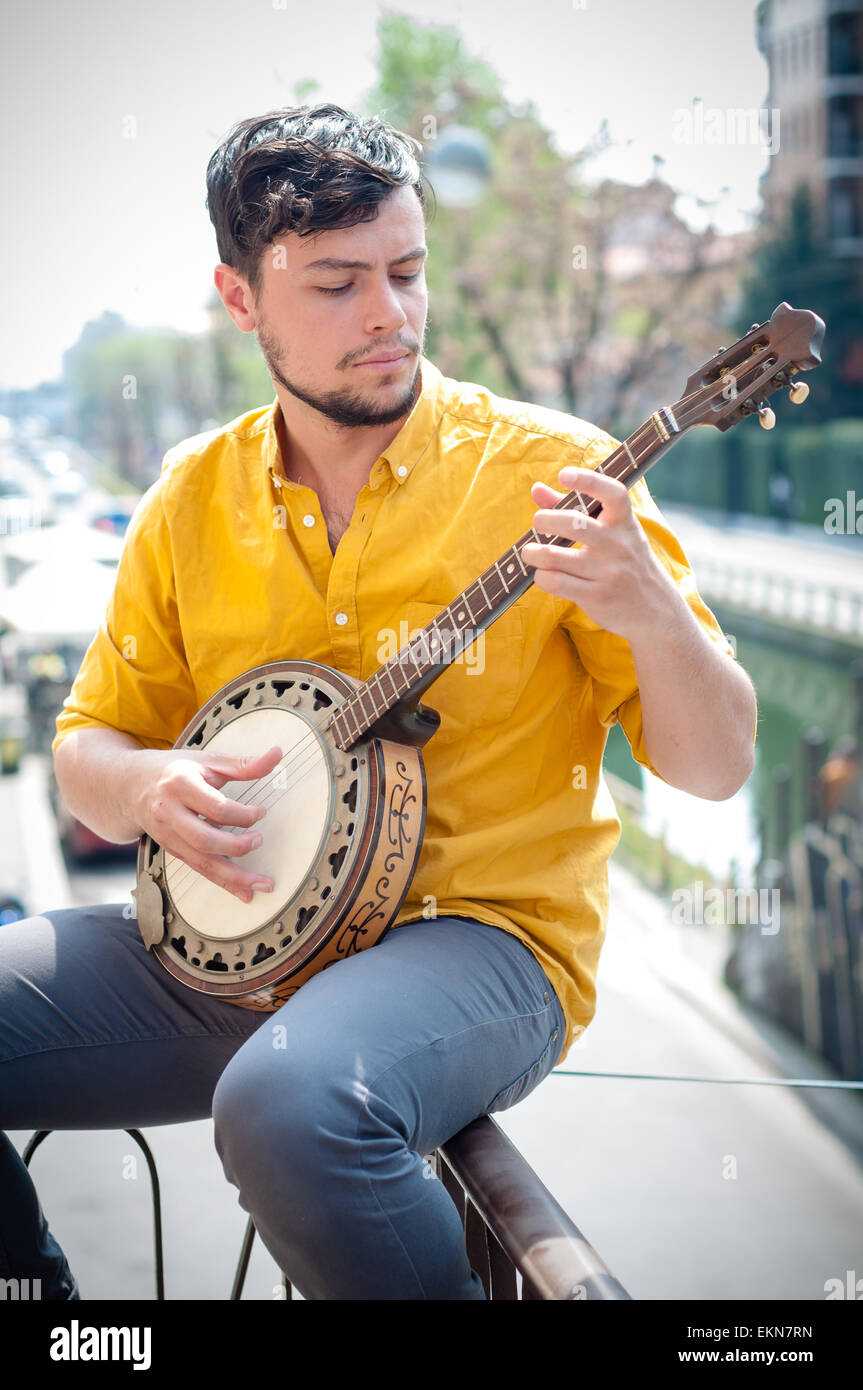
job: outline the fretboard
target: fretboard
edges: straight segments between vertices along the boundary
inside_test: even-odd
[[[533,584],[534,570],[523,561],[521,551],[528,543],[572,546],[573,540],[539,533],[532,527],[432,620],[339,706],[332,717],[333,737],[340,748],[347,749],[363,737],[382,716],[404,698],[418,696],[517,599]],[[687,425],[678,423],[674,407],[661,407],[595,469],[631,487],[683,433]],[[601,510],[601,502],[576,490],[564,496],[554,509],[573,509],[595,518]]]

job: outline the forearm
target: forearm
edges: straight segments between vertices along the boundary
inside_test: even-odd
[[[72,731],[58,747],[54,762],[58,787],[68,810],[90,829],[108,842],[121,844],[136,840],[143,831],[131,817],[125,805],[126,770],[129,756],[143,751],[138,743],[129,736],[115,730],[90,728]]]
[[[646,628],[629,639],[635,665],[642,710],[644,743],[651,761],[661,776],[670,784],[705,799],[724,800],[732,796],[749,777],[754,763],[753,737],[756,718],[756,696],[747,674],[711,641],[680,594],[675,602],[667,604],[663,623]]]

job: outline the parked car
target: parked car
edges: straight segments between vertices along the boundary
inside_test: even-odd
[[[126,497],[114,497],[110,502],[95,508],[88,518],[88,524],[92,527],[120,536],[124,536],[130,520],[140,498],[136,496]]]
[[[29,914],[25,906],[16,896],[0,891],[0,926],[26,918]]]

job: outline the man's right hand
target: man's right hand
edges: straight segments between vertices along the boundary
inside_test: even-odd
[[[220,788],[230,781],[263,779],[277,766],[283,753],[276,746],[256,757],[226,755],[214,750],[136,750],[125,760],[124,810],[157,844],[209,880],[249,903],[254,891],[272,891],[273,882],[232,862],[234,857],[244,855],[261,843],[253,829],[244,835],[218,826],[253,827],[267,812],[261,803],[235,801],[221,794]]]

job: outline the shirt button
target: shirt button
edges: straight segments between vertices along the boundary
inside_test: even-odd
[[[348,615],[343,612],[340,612],[335,615],[335,621],[337,625],[341,626],[345,625],[348,621]]]
[[[399,477],[405,477],[407,474],[407,466],[401,465],[396,470]]]
[[[307,527],[312,527],[315,523],[315,518],[313,514],[308,514],[303,517],[303,524]]]

